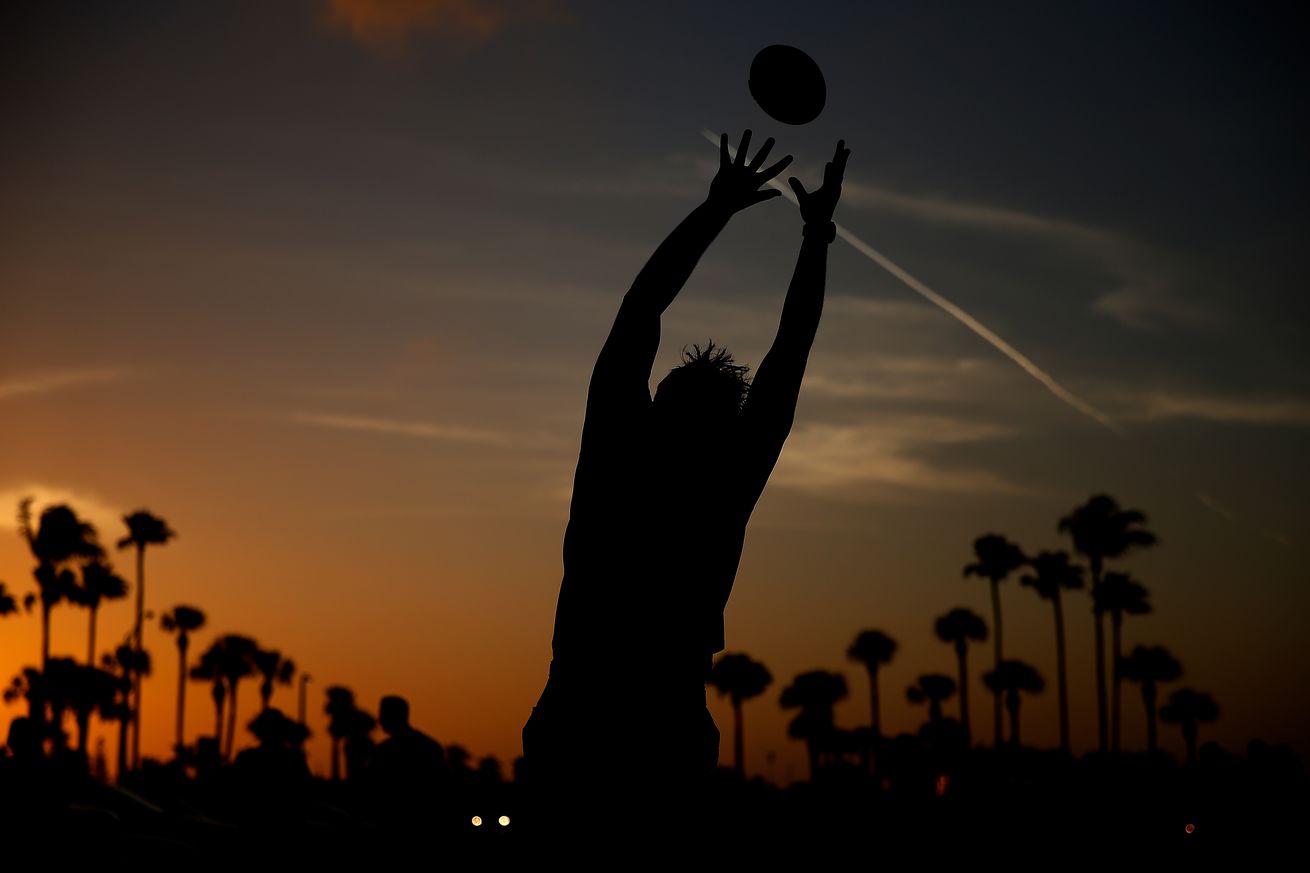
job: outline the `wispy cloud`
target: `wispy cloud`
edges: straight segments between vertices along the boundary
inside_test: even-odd
[[[529,174],[522,180],[515,179],[516,188],[527,187],[538,193],[586,198],[619,199],[634,199],[673,198],[687,200],[703,196],[708,182],[718,167],[681,154],[676,154],[663,161],[655,162],[637,160],[620,174],[602,175],[565,175]]]
[[[5,400],[21,396],[45,393],[88,385],[116,382],[126,377],[130,371],[121,368],[90,369],[41,373],[0,381],[0,400]]]
[[[372,417],[306,412],[295,412],[286,417],[292,422],[313,427],[449,442],[489,445],[505,445],[510,441],[504,432],[429,422],[400,420]]]
[[[842,203],[858,208],[890,210],[925,221],[966,225],[998,231],[1060,238],[1069,242],[1085,245],[1104,245],[1121,241],[1108,232],[1074,222],[996,206],[935,195],[914,195],[856,182],[843,182]]]
[[[940,446],[1003,438],[1010,432],[1001,426],[940,416],[913,415],[909,416],[882,416],[876,421],[848,424],[825,423],[799,426],[789,439],[771,481],[781,486],[824,495],[853,497],[872,496],[880,492],[909,492],[1018,494],[1026,490],[987,470],[956,469],[937,466],[923,456],[923,452]]]
[[[125,512],[97,495],[84,491],[32,482],[0,490],[0,531],[14,531],[18,530],[17,511],[20,501],[28,497],[33,497],[32,513],[36,519],[46,507],[66,503],[82,518],[91,522],[99,531],[102,545],[117,537]]]
[[[1286,426],[1303,427],[1310,426],[1310,401],[1299,397],[1258,397],[1214,395],[1154,391],[1135,394],[1129,394],[1120,398],[1127,410],[1121,417],[1150,421],[1177,419],[1187,419],[1269,426]]]
[[[988,232],[1039,238],[1096,263],[1111,278],[1115,286],[1099,294],[1091,305],[1092,310],[1135,329],[1147,329],[1170,323],[1193,327],[1213,322],[1214,315],[1205,304],[1185,296],[1177,287],[1176,270],[1155,250],[1117,232],[1069,220],[985,204],[932,195],[914,195],[858,183],[843,184],[843,201],[857,208],[890,211],[926,222],[964,226]]]
[[[437,36],[465,43],[476,43],[488,38],[512,22],[540,16],[553,10],[556,4],[547,0],[379,0],[325,0],[322,16],[327,26],[345,31],[357,42],[378,53],[393,54],[403,51],[414,38],[422,36]]]
[[[948,401],[960,399],[969,388],[970,380],[980,375],[994,373],[995,365],[977,358],[947,358],[894,355],[850,355],[819,357],[812,361],[805,377],[805,392],[841,400],[887,400]]]

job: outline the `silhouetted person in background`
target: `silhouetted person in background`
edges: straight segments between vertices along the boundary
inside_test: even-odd
[[[369,785],[375,811],[384,824],[407,827],[423,822],[425,831],[435,826],[441,829],[454,827],[453,821],[433,820],[442,806],[443,795],[448,789],[444,749],[435,739],[411,726],[409,704],[404,697],[386,696],[381,699],[379,707],[379,724],[388,737],[374,749],[369,768]]]
[[[304,803],[310,786],[311,778],[304,749],[309,732],[304,726],[288,718],[277,708],[267,708],[247,725],[259,744],[239,752],[232,765],[233,786],[242,800],[243,814],[249,818],[267,822],[295,816]]]
[[[9,725],[4,755],[0,757],[0,765],[6,778],[11,779],[34,777],[44,764],[44,753],[40,727],[39,723],[28,717],[19,716],[12,719]]]
[[[660,338],[660,319],[708,247],[734,214],[782,193],[761,188],[790,164],[790,155],[761,171],[772,138],[747,162],[750,131],[744,133],[735,159],[730,157],[726,133],[721,140],[721,162],[706,199],[660,245],[628,290],[592,373],[563,553],[564,573],[557,605],[550,678],[524,730],[525,767],[541,815],[550,817],[552,830],[633,824],[645,828],[669,817],[684,822],[690,810],[668,804],[692,796],[717,763],[719,734],[705,705],[705,683],[714,653],[724,649],[723,615],[741,555],[747,523],[790,431],[806,362],[820,320],[828,246],[836,236],[832,218],[849,152],[839,142],[820,189],[810,193],[795,178],[789,180],[800,201],[804,235],[775,341],[751,381],[725,350],[699,346],[650,393],[649,381]]]

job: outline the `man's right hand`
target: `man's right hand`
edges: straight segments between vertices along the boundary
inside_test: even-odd
[[[782,192],[772,188],[759,190],[791,163],[792,158],[789,154],[764,170],[758,170],[774,145],[774,138],[768,138],[748,165],[746,159],[751,133],[749,129],[744,132],[734,160],[730,157],[727,134],[722,134],[720,142],[720,167],[710,186],[707,202],[722,209],[727,216],[774,197],[780,196]]]

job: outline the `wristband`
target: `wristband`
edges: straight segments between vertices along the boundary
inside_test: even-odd
[[[804,238],[812,238],[830,244],[836,239],[836,226],[834,222],[829,221],[821,224],[804,224],[802,233]]]

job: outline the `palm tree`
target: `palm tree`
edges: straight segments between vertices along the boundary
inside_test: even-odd
[[[989,634],[983,618],[965,607],[957,607],[937,619],[934,626],[935,632],[939,639],[954,646],[958,662],[958,687],[960,698],[961,723],[967,748],[971,741],[970,715],[968,699],[967,652],[968,641],[984,642]]]
[[[1094,609],[1100,612],[1109,612],[1112,620],[1112,663],[1114,667],[1111,706],[1111,751],[1117,753],[1119,749],[1120,722],[1121,678],[1119,667],[1122,657],[1122,623],[1124,614],[1137,615],[1146,614],[1152,611],[1148,600],[1149,594],[1146,588],[1124,573],[1110,572],[1105,574],[1101,584],[1094,595]]]
[[[965,566],[963,573],[964,577],[977,576],[989,580],[993,617],[994,669],[998,669],[1003,659],[1001,610],[999,595],[999,585],[1010,573],[1027,564],[1027,559],[1019,547],[999,534],[987,534],[975,540],[974,549],[977,561]],[[994,745],[999,746],[1001,742],[1002,723],[1000,694],[993,695]]]
[[[137,571],[136,612],[133,635],[133,644],[138,651],[143,650],[144,608],[145,581],[144,576],[144,560],[147,545],[165,545],[177,535],[164,520],[153,515],[147,510],[141,509],[124,516],[123,520],[128,529],[128,535],[120,539],[116,545],[120,549],[135,547]],[[138,677],[134,687],[134,699],[132,709],[132,765],[134,769],[139,766],[140,756],[141,681]]]
[[[909,701],[917,704],[927,702],[929,709],[929,723],[935,726],[940,724],[943,718],[941,704],[956,692],[956,681],[950,677],[942,674],[925,674],[918,677],[917,683],[908,687],[906,694]]]
[[[214,641],[218,651],[218,670],[226,685],[226,692],[229,704],[227,711],[227,733],[225,745],[220,742],[220,749],[224,760],[231,760],[234,752],[235,732],[238,716],[238,691],[240,680],[254,673],[253,657],[258,648],[257,643],[252,639],[243,635],[227,634]]]
[[[1158,683],[1174,681],[1182,676],[1182,667],[1164,647],[1147,647],[1139,645],[1120,662],[1120,675],[1124,678],[1140,684],[1147,717],[1147,750],[1152,754],[1157,751],[1156,699]]]
[[[878,630],[866,630],[860,632],[849,647],[846,654],[849,659],[864,665],[869,677],[871,700],[871,728],[875,750],[881,741],[880,698],[878,680],[880,666],[891,661],[898,646],[894,639]]]
[[[116,648],[113,655],[105,655],[102,659],[102,668],[108,672],[116,674],[116,698],[112,716],[119,721],[119,733],[117,763],[117,777],[121,780],[127,771],[129,739],[128,733],[132,715],[131,702],[131,689],[140,681],[140,677],[149,676],[152,670],[151,660],[148,652],[135,649],[130,643],[130,633],[128,640]]]
[[[165,632],[176,633],[179,656],[179,669],[176,724],[175,751],[179,755],[184,747],[185,691],[188,674],[187,656],[191,634],[204,626],[207,617],[200,609],[185,605],[178,605],[161,617],[161,626]]]
[[[1152,546],[1158,542],[1156,536],[1144,528],[1147,518],[1141,511],[1121,509],[1113,498],[1107,495],[1096,495],[1058,522],[1058,531],[1070,533],[1076,552],[1088,559],[1093,598],[1101,585],[1105,560],[1121,557],[1132,549]],[[1102,614],[1094,609],[1098,745],[1099,751],[1104,753],[1108,746],[1104,630]]]
[[[59,696],[66,701],[75,718],[78,730],[77,751],[85,761],[89,740],[89,723],[92,713],[99,712],[106,718],[114,717],[117,691],[117,678],[112,674],[93,665],[79,664],[72,659],[55,658],[50,661],[50,680],[62,686]]]
[[[121,599],[127,596],[127,582],[115,573],[110,565],[102,560],[92,560],[81,567],[82,585],[76,589],[74,597],[77,603],[89,609],[89,625],[87,666],[95,667],[95,650],[97,615],[102,601]]]
[[[1067,684],[1065,631],[1062,608],[1061,591],[1082,589],[1084,583],[1082,566],[1071,562],[1069,553],[1043,551],[1029,562],[1035,573],[1021,577],[1020,586],[1033,588],[1041,598],[1051,602],[1054,608],[1057,664],[1057,682],[1061,749],[1066,753],[1070,752],[1070,734]]]
[[[329,717],[328,731],[332,740],[331,755],[331,781],[336,782],[341,781],[341,770],[340,763],[342,742],[350,735],[355,720],[354,715],[357,711],[353,691],[343,686],[332,686],[326,689],[326,697],[325,714]]]
[[[210,682],[211,686],[211,695],[215,708],[215,725],[214,738],[221,757],[224,719],[224,709],[227,692],[222,667],[222,652],[221,647],[216,640],[202,654],[197,664],[190,669],[189,678],[194,681]]]
[[[38,564],[34,572],[37,583],[42,611],[42,670],[49,662],[49,623],[51,611],[59,602],[76,598],[76,579],[67,565],[72,561],[100,559],[104,553],[97,541],[96,531],[92,525],[81,520],[71,508],[63,504],[46,507],[42,512],[36,529],[32,526],[31,509],[34,498],[30,497],[20,500],[18,520],[20,530]]]
[[[788,736],[806,741],[810,770],[811,781],[815,780],[819,771],[821,750],[829,743],[835,729],[833,709],[836,703],[845,698],[848,692],[844,675],[820,670],[816,670],[797,675],[789,686],[783,690],[779,700],[781,708],[801,710],[789,725]]]
[[[1167,723],[1179,724],[1187,747],[1187,762],[1190,766],[1196,762],[1198,724],[1214,722],[1220,714],[1217,705],[1210,695],[1186,687],[1172,693],[1168,702],[1160,710],[1160,718]]]
[[[1005,693],[1005,704],[1011,718],[1010,744],[1016,748],[1020,746],[1019,714],[1021,699],[1020,692],[1039,693],[1045,688],[1045,682],[1039,673],[1032,667],[1024,662],[1016,660],[1002,661],[1000,668],[983,674],[984,683],[996,694]]]
[[[262,676],[260,691],[262,709],[268,710],[275,684],[290,685],[295,674],[295,666],[293,661],[283,658],[278,650],[260,650],[253,652],[251,660],[256,672]]]
[[[774,680],[766,666],[743,653],[726,653],[713,664],[707,682],[719,691],[721,696],[729,696],[734,714],[734,768],[739,776],[744,776],[744,742],[742,708],[743,702],[761,695]]]

